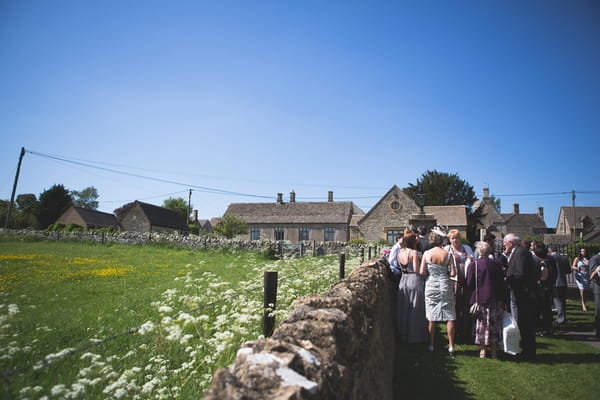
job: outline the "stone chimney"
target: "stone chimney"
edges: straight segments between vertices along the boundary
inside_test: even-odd
[[[518,203],[514,203],[513,206],[513,213],[515,214],[519,214],[519,205]]]
[[[295,192],[292,190],[290,193],[290,203],[295,203]]]
[[[328,202],[333,202],[333,191],[328,191]]]
[[[283,194],[281,193],[277,193],[277,199],[276,203],[278,204],[282,204],[283,202],[283,196],[282,198]]]
[[[543,221],[544,217],[544,211],[543,207],[539,206],[541,207],[538,207],[538,215]]]
[[[483,188],[483,199],[488,199],[489,197],[489,188]]]

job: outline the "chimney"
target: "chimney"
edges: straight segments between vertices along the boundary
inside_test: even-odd
[[[489,188],[483,188],[483,199],[488,199],[489,197]]]
[[[283,197],[282,199],[283,194],[281,193],[277,193],[277,204],[282,204],[283,202]]]
[[[518,203],[514,203],[513,206],[513,213],[515,214],[519,214],[519,205]]]
[[[290,203],[295,203],[295,192],[292,190],[290,193]]]
[[[539,206],[541,207],[538,207],[538,215],[543,221],[544,217],[544,211],[543,207]]]
[[[333,202],[333,191],[328,191],[328,202]]]
[[[198,210],[194,210],[194,221],[198,221]]]

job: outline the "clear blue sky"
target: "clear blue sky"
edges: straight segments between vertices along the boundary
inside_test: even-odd
[[[324,201],[331,189],[336,200],[352,200],[366,212],[395,184],[403,188],[429,170],[456,173],[473,186],[478,197],[486,185],[502,202],[502,212],[510,212],[515,202],[525,214],[544,206],[547,226],[555,227],[560,206],[571,205],[571,190],[577,190],[576,205],[600,206],[597,158],[600,147],[600,2],[596,1],[321,1],[129,1],[0,0],[0,198],[9,200],[21,146],[33,152],[24,157],[17,193],[40,193],[57,183],[76,191],[92,185],[99,190],[100,210],[109,212],[136,199],[159,205],[168,197],[187,197],[188,188],[193,188],[192,202],[202,218],[220,216],[231,202],[275,201],[276,193],[295,191],[298,201]],[[150,177],[178,184],[114,173],[109,170]],[[52,154],[84,165],[44,157]]]

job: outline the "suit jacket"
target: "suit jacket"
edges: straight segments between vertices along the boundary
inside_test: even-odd
[[[508,286],[514,291],[515,295],[532,295],[534,294],[537,282],[537,278],[536,269],[531,252],[527,248],[520,246],[515,246],[513,249],[508,261],[508,265],[506,273]]]

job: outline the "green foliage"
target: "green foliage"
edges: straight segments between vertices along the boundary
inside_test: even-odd
[[[350,245],[354,245],[358,246],[363,245],[363,246],[367,244],[367,243],[364,239],[360,238],[357,238],[349,240],[348,244]]]
[[[188,224],[189,232],[192,234],[198,235],[200,232],[200,231],[199,227],[195,224]]]
[[[79,191],[74,190],[70,192],[73,199],[73,204],[74,206],[86,209],[95,210],[99,207],[99,203],[96,199],[99,197],[96,187],[91,186]]]
[[[175,211],[181,215],[184,221],[188,221],[189,210],[187,202],[181,197],[177,198],[172,198],[170,197],[163,202],[163,207],[170,209]]]
[[[83,231],[84,229],[83,227],[79,225],[74,223],[71,223],[64,227],[64,229],[65,231],[70,232],[79,231]]]
[[[20,194],[16,198],[12,216],[13,221],[12,226],[17,229],[28,228],[37,228],[39,224],[36,216],[39,204],[35,194]]]
[[[390,244],[386,239],[380,238],[382,239],[379,239],[373,243],[375,246],[384,247],[389,246]]]
[[[214,227],[214,231],[220,235],[230,239],[238,235],[247,234],[249,230],[248,224],[239,216],[235,214],[228,213],[223,216],[219,221],[217,225]]]
[[[52,223],[54,224],[50,224],[45,230],[50,232],[55,231],[61,231],[65,230],[66,225],[62,223]]]
[[[41,193],[39,197],[39,206],[37,212],[37,218],[40,224],[40,228],[43,229],[47,228],[50,224],[54,223],[60,216],[72,203],[72,199],[70,193],[63,185],[55,184],[55,185]]]

